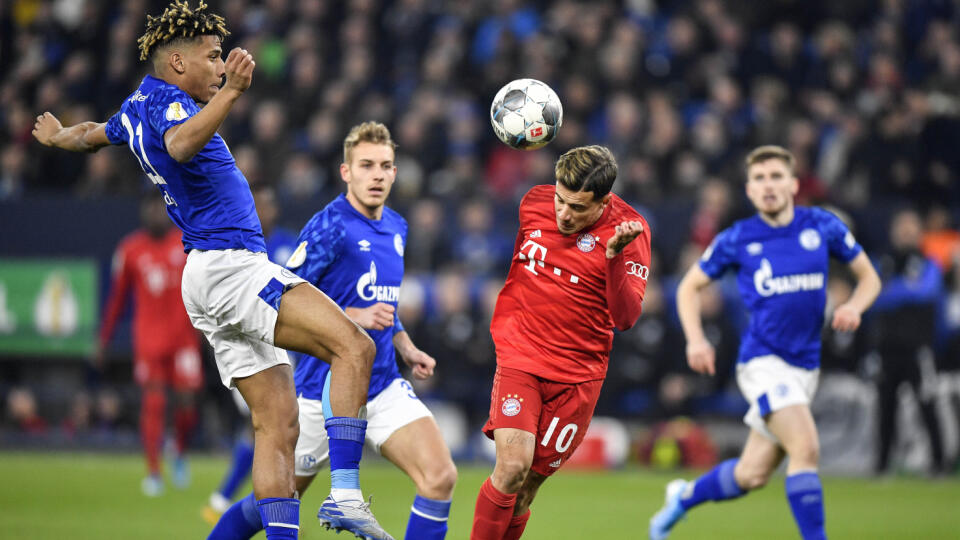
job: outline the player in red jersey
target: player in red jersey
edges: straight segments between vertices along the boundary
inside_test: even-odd
[[[132,335],[134,358],[133,377],[142,390],[140,421],[141,437],[149,473],[141,485],[144,495],[155,496],[163,492],[160,457],[164,433],[166,402],[166,387],[170,386],[175,394],[174,420],[177,456],[172,479],[179,488],[189,483],[189,474],[183,454],[188,438],[197,422],[195,395],[203,383],[199,340],[184,307],[180,283],[186,259],[179,230],[170,226],[163,200],[158,197],[148,197],[141,205],[142,228],[124,238],[115,252],[113,266],[113,282],[101,328],[98,364],[113,334],[116,323],[126,307],[128,295],[132,289],[134,309]]]
[[[557,184],[536,186],[526,194],[519,208],[520,223],[511,268],[497,302],[491,328],[497,356],[497,369],[493,384],[490,414],[483,432],[496,442],[496,463],[493,473],[483,484],[477,497],[471,540],[519,539],[530,515],[529,506],[542,483],[572,455],[586,434],[607,368],[614,329],[629,329],[639,317],[650,264],[650,231],[643,217],[610,191],[617,175],[617,165],[611,152],[601,145],[573,148],[558,159],[555,169]]]

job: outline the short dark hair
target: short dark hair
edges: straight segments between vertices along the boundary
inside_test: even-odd
[[[159,16],[147,15],[147,20],[145,33],[138,40],[141,61],[147,60],[153,52],[165,45],[179,41],[191,40],[204,35],[215,35],[222,41],[230,32],[226,29],[225,20],[222,16],[206,12],[207,4],[200,0],[196,9],[191,9],[187,1],[174,0]]]
[[[555,174],[557,181],[570,190],[575,192],[584,191],[593,193],[593,199],[597,200],[607,195],[611,190],[618,173],[617,163],[611,151],[607,147],[596,145],[591,145],[571,149],[562,155],[557,161],[555,167]]]

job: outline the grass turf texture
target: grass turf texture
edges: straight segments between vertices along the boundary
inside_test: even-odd
[[[0,453],[0,538],[67,539],[139,538],[152,539],[205,538],[210,528],[201,518],[201,509],[226,468],[227,458],[196,456],[191,459],[193,482],[189,490],[177,491],[168,484],[166,494],[153,500],[140,495],[139,486],[145,468],[140,455]],[[534,511],[523,538],[527,540],[646,538],[646,525],[651,514],[661,506],[664,484],[676,475],[632,467],[616,472],[561,472],[546,482],[533,506]],[[837,539],[943,539],[960,537],[960,481],[956,479],[932,481],[913,478],[857,479],[826,477],[825,490],[828,535]],[[783,476],[777,476],[766,488],[737,501],[701,506],[676,527],[672,539],[722,538],[759,539],[798,537],[783,491]],[[384,461],[370,459],[361,464],[361,478],[365,494],[374,494],[373,510],[383,526],[397,538],[402,539],[414,493],[413,486],[403,474]],[[449,540],[468,539],[477,489],[490,471],[489,467],[461,466],[450,522]],[[324,470],[304,498],[301,515],[302,538],[312,540],[353,538],[322,530],[313,516],[328,491],[328,478]],[[695,477],[694,471],[675,476]]]

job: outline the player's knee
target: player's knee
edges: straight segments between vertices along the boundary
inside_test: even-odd
[[[372,339],[366,333],[361,333],[358,345],[358,355],[365,366],[372,366],[376,355],[376,346]]]
[[[746,465],[740,462],[735,470],[735,479],[738,485],[744,490],[748,491],[758,489],[764,487],[769,481],[772,471],[764,469],[753,467]]]
[[[447,499],[451,498],[458,478],[458,473],[456,467],[452,461],[434,467],[427,471],[420,481],[422,485],[418,486],[419,490],[431,498],[440,499]]]
[[[814,468],[818,466],[820,451],[818,443],[814,441],[806,443],[788,451],[790,460],[793,465],[808,468]]]
[[[508,457],[506,458],[498,458],[494,473],[496,482],[507,489],[507,493],[516,493],[521,487],[530,467],[529,461],[521,458]]]
[[[357,330],[350,340],[350,347],[339,356],[344,360],[354,364],[358,367],[368,372],[371,370],[376,353],[376,346],[370,337],[364,332]]]

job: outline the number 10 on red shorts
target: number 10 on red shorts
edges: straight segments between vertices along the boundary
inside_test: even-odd
[[[550,381],[519,370],[498,366],[494,379],[489,417],[483,429],[484,434],[492,440],[494,430],[501,428],[514,428],[534,433],[536,440],[535,452],[531,470],[548,477],[560,468],[575,451],[583,439],[593,414],[603,381],[595,380],[573,383],[565,383]]]

